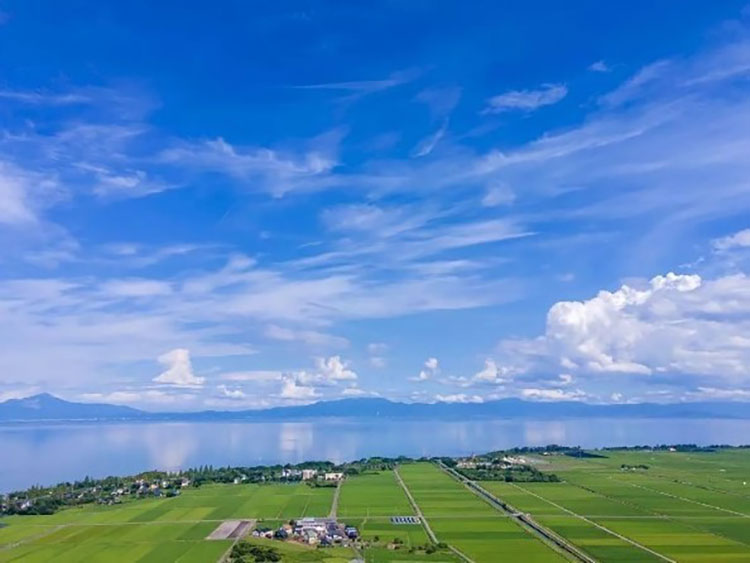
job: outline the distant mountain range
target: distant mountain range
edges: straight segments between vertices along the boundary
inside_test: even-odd
[[[69,421],[225,421],[275,421],[304,420],[320,418],[383,418],[435,420],[498,419],[623,418],[719,418],[750,419],[750,403],[724,402],[702,402],[671,404],[655,404],[651,403],[596,405],[573,401],[555,402],[531,402],[513,398],[479,403],[401,403],[378,398],[367,398],[327,401],[301,406],[280,407],[258,410],[154,413],[117,405],[70,402],[45,393],[21,399],[13,399],[0,403],[0,422]]]

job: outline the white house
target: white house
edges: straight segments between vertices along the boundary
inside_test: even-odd
[[[313,469],[303,469],[302,472],[302,479],[305,480],[309,480],[314,479],[317,475],[317,470]]]

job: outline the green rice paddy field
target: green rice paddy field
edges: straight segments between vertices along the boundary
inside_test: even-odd
[[[220,561],[232,544],[232,540],[206,540],[207,536],[226,519],[256,519],[270,525],[301,516],[327,516],[334,508],[340,520],[357,526],[365,540],[376,545],[361,552],[346,548],[323,550],[273,542],[282,552],[283,561],[337,563],[359,559],[372,563],[521,561],[530,563],[576,560],[488,503],[436,465],[426,462],[401,465],[398,472],[417,507],[413,506],[394,472],[387,471],[348,478],[343,485],[335,508],[333,488],[312,488],[304,484],[214,485],[185,491],[177,498],[130,501],[114,507],[91,506],[64,510],[50,516],[17,516],[0,519],[0,562],[172,562],[194,563]],[[750,562],[750,449],[729,449],[703,453],[611,451],[598,453],[606,457],[529,456],[539,469],[559,475],[561,483],[514,483],[483,481],[479,485],[596,561],[611,562]],[[409,553],[409,548],[428,545],[431,540],[422,524],[392,524],[390,516],[416,516],[419,511],[439,541],[449,544],[455,551]],[[396,539],[403,547],[397,550],[389,549]],[[622,469],[621,465],[647,467]]]

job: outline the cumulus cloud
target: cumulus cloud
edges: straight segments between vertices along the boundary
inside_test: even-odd
[[[500,344],[510,368],[527,373],[539,373],[563,366],[567,375],[558,376],[557,384],[571,384],[573,375],[620,374],[642,376],[662,375],[671,376],[687,375],[739,380],[750,379],[750,284],[750,278],[742,273],[704,281],[700,276],[669,273],[655,277],[642,289],[624,285],[614,292],[602,291],[590,300],[558,302],[549,309],[545,334],[535,339],[506,341]]]
[[[483,384],[501,384],[510,380],[511,374],[511,370],[506,366],[498,366],[494,360],[490,359],[486,359],[484,368],[473,376],[471,380],[472,383]]]
[[[424,363],[424,369],[420,370],[418,376],[409,379],[413,381],[422,382],[426,381],[430,379],[440,371],[438,358],[433,357],[429,357]]]
[[[488,100],[484,113],[499,113],[513,110],[517,110],[529,112],[541,107],[554,104],[560,101],[567,95],[568,91],[566,86],[561,84],[545,84],[537,90],[516,90],[507,92],[493,97]]]
[[[194,375],[190,357],[189,350],[182,348],[176,348],[158,357],[158,362],[167,367],[165,371],[153,379],[153,382],[177,386],[192,387],[203,385],[205,378]]]
[[[342,360],[340,356],[336,355],[328,358],[316,358],[316,365],[318,372],[326,382],[335,382],[353,380],[357,380],[357,374],[349,368],[349,363]]]
[[[294,376],[286,376],[283,380],[282,388],[279,397],[285,399],[299,401],[305,401],[318,398],[320,395],[314,387],[299,383]]]

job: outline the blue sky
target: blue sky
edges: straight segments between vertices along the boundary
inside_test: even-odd
[[[5,1],[0,6],[0,400],[46,390],[69,399],[123,403],[151,409],[251,408],[344,397],[380,396],[405,401],[483,401],[511,396],[540,401],[570,399],[598,402],[750,400],[750,277],[750,9],[743,2],[578,3],[575,10],[550,1],[508,7],[496,2],[280,2],[150,3]]]

